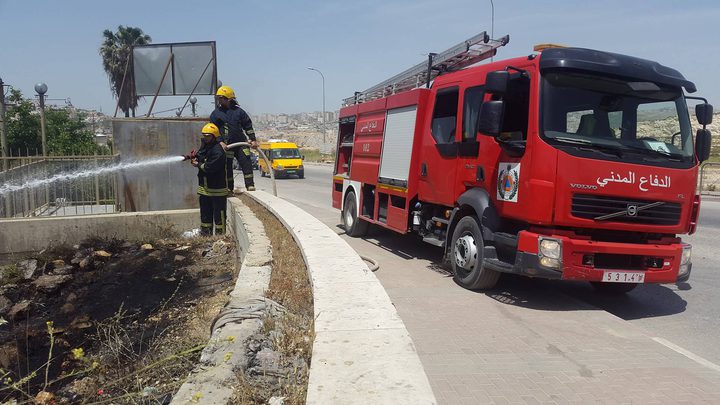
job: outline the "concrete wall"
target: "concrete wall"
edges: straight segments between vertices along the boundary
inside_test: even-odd
[[[0,220],[0,254],[38,251],[51,245],[55,245],[64,243],[75,244],[90,236],[99,236],[105,238],[115,238],[129,240],[144,240],[166,236],[170,232],[181,232],[199,227],[199,212],[195,209],[129,213],[60,217],[49,217],[26,219],[14,219]]]
[[[122,212],[165,210],[198,207],[196,169],[186,162],[124,171],[118,174],[118,195]],[[192,119],[137,119],[113,119],[113,128],[114,150],[120,154],[120,161],[124,162],[168,156],[174,156],[186,154],[200,146],[200,134],[202,126],[208,121],[204,118]]]

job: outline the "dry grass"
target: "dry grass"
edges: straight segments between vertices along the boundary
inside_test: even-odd
[[[106,403],[164,403],[182,384],[189,371],[193,369],[210,336],[210,326],[228,299],[228,293],[232,290],[237,273],[235,244],[228,236],[173,240],[152,240],[157,252],[168,251],[170,262],[175,254],[171,249],[184,244],[191,247],[181,252],[185,257],[183,264],[174,264],[174,276],[178,279],[176,289],[155,304],[148,316],[138,317],[136,308],[124,305],[112,316],[96,320],[92,328],[84,327],[88,334],[82,341],[76,339],[74,345],[68,346],[69,327],[62,327],[49,335],[58,334],[57,342],[64,342],[66,347],[59,345],[55,353],[50,349],[50,363],[54,366],[62,364],[63,374],[50,382],[47,390],[69,399],[68,392],[74,393],[77,401]],[[57,246],[36,256],[39,267],[45,262],[59,258],[68,260],[76,250],[63,246]],[[224,239],[229,252],[205,257],[203,251],[219,239]],[[84,242],[110,250],[120,249],[123,241],[92,239]],[[35,389],[15,383],[24,390],[17,394],[29,399],[35,395]],[[18,276],[19,272],[14,265],[0,267],[7,275]],[[42,378],[42,368],[33,373],[28,379]],[[0,394],[6,394],[8,381],[3,382]],[[154,266],[162,267],[163,261],[158,260]],[[103,303],[103,297],[98,297],[98,305]],[[73,348],[73,355],[64,353]],[[139,257],[137,265],[142,265]],[[0,372],[4,378],[7,373]]]
[[[261,333],[269,338],[273,349],[281,354],[284,359],[302,359],[306,365],[310,364],[314,336],[313,307],[312,292],[305,264],[300,250],[291,235],[275,216],[249,197],[243,196],[242,201],[252,209],[254,213],[263,224],[273,249],[272,273],[269,288],[266,293],[267,297],[283,305],[288,310],[285,314],[276,318],[270,317],[265,319]],[[233,403],[246,404],[265,404],[269,398],[268,395],[285,397],[285,405],[305,404],[309,367],[291,367],[287,374],[278,380],[279,392],[277,386],[268,388],[265,379],[251,376],[244,373],[238,373],[239,383]]]
[[[276,217],[249,197],[242,196],[243,203],[249,206],[264,225],[266,233],[271,242],[273,249],[273,268],[267,297],[283,305],[292,313],[312,317],[313,311],[312,293],[305,264],[300,250],[292,237]]]

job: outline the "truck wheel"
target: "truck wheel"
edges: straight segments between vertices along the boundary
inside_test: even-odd
[[[265,172],[261,170],[260,169],[261,173],[261,177],[264,177],[262,178],[266,177]]]
[[[298,177],[300,179],[304,179],[304,171],[300,171],[302,172],[299,172]]]
[[[367,231],[369,225],[368,221],[364,221],[357,218],[357,204],[355,194],[352,190],[346,194],[341,217],[347,235],[354,237],[364,236]]]
[[[595,282],[591,282],[591,284],[598,293],[606,294],[611,295],[619,295],[627,293],[631,291],[637,287],[638,283],[613,283]]]
[[[494,287],[499,279],[500,273],[483,267],[483,250],[484,246],[481,230],[478,219],[474,216],[467,216],[460,219],[453,233],[452,238],[451,249],[449,253],[455,282],[461,286],[470,290],[487,289]]]

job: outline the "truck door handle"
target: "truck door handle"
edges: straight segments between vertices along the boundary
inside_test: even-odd
[[[427,167],[426,163],[422,163],[421,166],[421,176],[423,176],[423,177],[427,176]]]
[[[484,168],[481,166],[477,166],[476,171],[476,180],[477,182],[484,181]]]

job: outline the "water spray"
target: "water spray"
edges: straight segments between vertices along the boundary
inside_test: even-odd
[[[147,166],[167,164],[174,162],[179,162],[184,160],[184,156],[171,156],[132,162],[120,163],[96,168],[73,172],[58,174],[46,179],[39,179],[23,182],[25,183],[11,183],[0,186],[0,196],[5,194],[24,189],[30,189],[54,183],[60,181],[66,181],[108,173],[122,170],[138,168]]]

